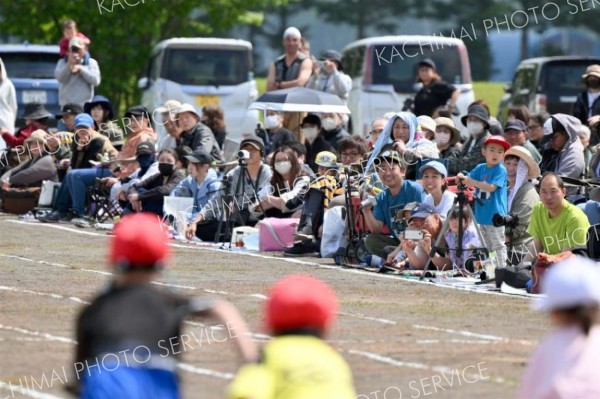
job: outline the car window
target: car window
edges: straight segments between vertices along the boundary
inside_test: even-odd
[[[151,80],[155,80],[159,77],[160,67],[159,63],[161,58],[161,54],[162,53],[158,52],[151,58],[149,65],[149,70],[150,68],[148,75]]]
[[[362,74],[362,69],[366,46],[359,46],[354,48],[353,48],[344,53],[342,60],[342,63],[344,68],[344,72],[348,74],[352,78],[360,77]]]
[[[394,85],[396,91],[404,91],[411,92],[416,81],[418,70],[418,63],[425,58],[430,58],[436,63],[437,71],[445,82],[456,84],[462,84],[462,78],[461,57],[457,46],[444,45],[433,46],[433,52],[431,46],[408,45],[396,44],[393,49],[391,45],[380,45],[374,46],[372,65],[373,74],[372,79],[372,84],[390,84]]]
[[[540,79],[540,91],[546,93],[551,92],[561,96],[576,95],[581,91],[585,90],[585,86],[581,80],[581,76],[585,73],[587,66],[598,62],[593,60],[585,61],[568,61],[550,62],[545,64],[542,69]]]
[[[59,54],[45,53],[32,53],[16,52],[14,53],[0,53],[0,57],[4,63],[9,79],[16,78],[47,79],[54,79],[54,71],[59,58]]]
[[[516,93],[521,90],[527,89],[534,92],[536,85],[535,80],[535,69],[532,65],[528,65],[527,67],[519,69],[516,74],[513,83],[513,91]]]
[[[162,77],[184,85],[235,85],[240,84],[248,80],[248,75],[250,71],[250,50],[244,49],[237,50],[209,49],[176,49],[168,49],[165,54],[164,65],[161,75]]]

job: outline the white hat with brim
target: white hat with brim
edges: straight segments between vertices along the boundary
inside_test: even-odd
[[[201,119],[201,115],[200,115],[192,104],[187,103],[183,103],[175,112],[176,116],[177,115],[187,112],[191,113],[197,116],[198,119]]]
[[[528,174],[528,178],[531,179],[538,177],[541,173],[540,167],[539,166],[532,157],[530,151],[524,147],[520,146],[512,146],[509,150],[505,152],[504,157],[511,156],[509,155],[515,156],[524,161],[528,167],[529,171]]]
[[[585,80],[590,76],[593,76],[599,78],[600,78],[600,65],[597,64],[593,65],[587,66],[586,73],[582,75],[582,80],[585,84]]]
[[[543,297],[533,303],[533,309],[540,311],[549,311],[573,308],[578,306],[591,307],[600,305],[600,268],[596,263],[588,258],[580,257],[573,257],[557,264],[550,268],[541,282]]]
[[[420,115],[422,116],[418,116],[417,120],[421,128],[429,130],[435,133],[436,129],[436,122],[430,117],[426,115]]]
[[[450,144],[453,145],[459,142],[461,138],[459,129],[457,128],[456,127],[452,119],[451,118],[443,117],[439,117],[434,120],[436,124],[436,128],[439,127],[445,127],[451,130],[452,133],[451,137]]]
[[[163,106],[156,108],[156,112],[163,114],[164,113],[176,113],[182,105],[182,103],[176,100],[167,100],[163,105]]]

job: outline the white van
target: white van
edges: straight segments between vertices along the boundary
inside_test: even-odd
[[[253,133],[258,122],[259,111],[248,111],[248,107],[258,96],[257,86],[253,76],[252,43],[243,40],[216,38],[173,38],[157,43],[153,49],[146,76],[138,81],[138,88],[143,89],[142,104],[152,111],[170,99],[193,104],[199,112],[207,105],[217,105],[223,108],[228,138],[239,142],[243,133]],[[160,137],[166,133],[160,124],[160,115],[152,115]]]
[[[351,111],[354,133],[365,136],[369,132],[370,126],[374,119],[388,112],[397,112],[401,111],[407,98],[415,96],[421,85],[416,83],[419,62],[427,57],[434,61],[443,80],[456,86],[461,92],[457,105],[461,115],[466,114],[467,108],[474,98],[468,53],[462,40],[437,36],[420,36],[407,35],[375,37],[359,40],[346,46],[341,55],[345,73],[349,74],[354,81],[348,100],[348,106]],[[459,117],[452,117],[458,128],[463,129]]]

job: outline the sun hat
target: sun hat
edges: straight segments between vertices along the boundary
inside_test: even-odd
[[[469,116],[473,116],[479,119],[484,122],[485,129],[490,129],[489,115],[488,111],[481,105],[475,104],[468,108],[467,115],[464,115],[461,119],[462,124],[467,127],[467,120]]]
[[[541,173],[539,165],[535,161],[532,157],[530,151],[524,147],[520,146],[514,146],[504,153],[505,158],[510,155],[515,156],[524,161],[528,167],[528,178],[531,179],[538,177]]]
[[[454,122],[451,118],[443,117],[439,117],[434,120],[435,124],[436,122],[436,127],[445,127],[451,129],[451,134],[450,145],[453,145],[459,142],[461,138],[460,134],[460,130],[455,126]]]

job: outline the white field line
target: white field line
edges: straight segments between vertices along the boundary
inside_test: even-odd
[[[417,340],[416,343],[419,344],[449,344],[447,343],[454,344],[465,344],[469,345],[474,344],[480,344],[487,345],[495,343],[493,341],[483,340],[464,340],[454,339],[450,339],[448,340]]]
[[[416,325],[411,326],[416,329],[435,331],[448,333],[455,334],[467,337],[476,338],[489,341],[511,343],[517,343],[523,345],[536,345],[539,343],[535,341],[521,340],[514,340],[492,335],[474,333],[469,331],[448,329],[435,327],[432,326]]]
[[[453,372],[457,372],[457,370],[446,366],[430,366],[422,363],[414,362],[407,362],[398,360],[379,354],[371,352],[355,350],[349,350],[348,353],[370,359],[378,362],[395,366],[423,370],[429,370],[436,373],[449,374],[451,375]],[[502,378],[481,379],[481,375],[475,374],[470,374],[469,377],[474,379],[478,379],[482,381],[488,381],[500,384],[504,384],[505,380]]]
[[[25,396],[36,399],[63,399],[63,397],[60,397],[49,394],[39,392],[20,386],[18,388],[2,381],[0,381],[0,388],[11,392],[12,397],[14,397],[14,393],[19,393]],[[4,397],[8,399],[8,396]]]
[[[58,336],[46,333],[24,329],[19,327],[7,326],[0,324],[0,329],[13,332],[31,336],[40,337],[45,339],[49,341],[64,343],[71,344],[76,344],[77,341],[66,337]]]
[[[178,366],[182,370],[197,374],[202,375],[213,377],[226,380],[230,380],[234,378],[234,374],[230,373],[225,373],[212,370],[208,369],[200,368],[189,364],[183,363],[179,363]]]
[[[72,296],[64,296],[59,294],[51,293],[46,293],[13,287],[5,286],[0,286],[0,290],[7,291],[16,292],[49,297],[57,299],[64,299],[76,302],[82,304],[88,304],[91,303],[80,298]]]

